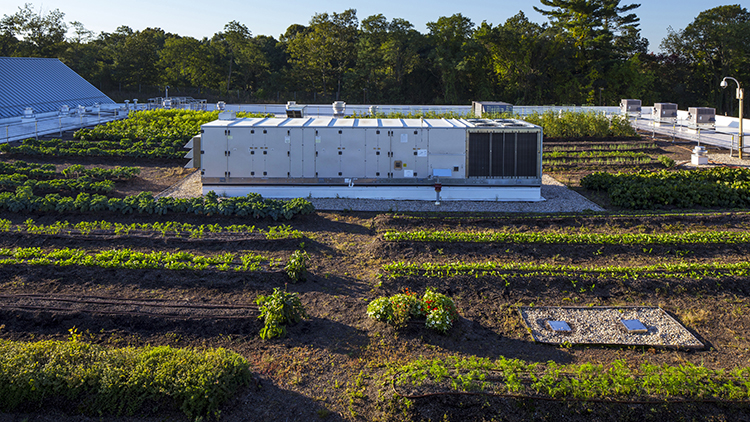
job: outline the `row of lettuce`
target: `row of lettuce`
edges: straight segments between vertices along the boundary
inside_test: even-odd
[[[299,214],[308,214],[315,210],[313,206],[308,200],[300,198],[288,200],[265,199],[261,195],[253,193],[243,197],[220,198],[212,191],[202,197],[186,198],[155,197],[149,191],[121,198],[111,198],[103,195],[83,193],[79,193],[75,198],[52,194],[37,197],[29,186],[20,186],[13,192],[0,192],[0,210],[19,213],[32,212],[82,213],[93,212],[108,212],[126,214],[185,214],[235,216],[259,218],[290,219]]]

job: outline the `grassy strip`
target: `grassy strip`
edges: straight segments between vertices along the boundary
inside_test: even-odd
[[[121,249],[96,252],[70,248],[56,249],[46,252],[37,246],[28,248],[0,248],[0,265],[21,264],[32,265],[75,266],[94,266],[104,268],[131,269],[156,269],[183,270],[254,271],[260,271],[262,263],[273,267],[282,265],[279,261],[259,255],[251,254],[237,255],[230,252],[212,256],[200,256],[185,252],[176,252],[172,253],[163,251],[139,252],[128,249]]]
[[[738,276],[750,276],[750,262],[745,262],[729,264],[713,263],[691,263],[659,264],[637,267],[611,266],[583,266],[556,264],[516,263],[501,263],[495,262],[473,263],[426,263],[418,264],[399,261],[384,265],[380,268],[391,277],[402,277],[417,276],[435,278],[462,276],[495,276],[505,278],[552,276],[557,276],[583,278],[615,278],[627,279],[648,278],[686,278],[699,279],[707,277]]]
[[[50,225],[38,224],[32,219],[28,219],[21,225],[13,225],[11,221],[6,219],[0,219],[0,232],[24,232],[32,234],[41,234],[52,235],[65,234],[70,235],[74,233],[88,235],[95,231],[99,234],[110,233],[119,236],[128,235],[132,232],[159,233],[163,236],[170,234],[176,237],[185,236],[198,239],[203,238],[206,232],[213,233],[236,233],[249,234],[255,232],[265,235],[266,239],[296,239],[304,237],[303,233],[287,225],[269,226],[267,230],[250,225],[235,225],[223,226],[218,224],[195,225],[190,223],[170,222],[138,223],[127,224],[115,223],[104,221],[84,221],[74,224],[64,221],[58,221]]]
[[[204,351],[172,348],[168,346],[135,348],[109,349],[96,345],[73,341],[46,341],[30,343],[0,340],[0,404],[0,410],[10,412],[22,405],[34,405],[43,407],[53,400],[65,399],[77,411],[95,416],[108,415],[131,415],[153,411],[166,407],[176,407],[192,419],[207,416],[218,416],[220,406],[241,387],[249,384],[252,378],[246,359],[225,349],[211,349]]]
[[[562,365],[551,362],[545,364],[529,363],[516,359],[501,358],[493,361],[488,358],[449,357],[444,360],[438,359],[421,359],[390,370],[395,379],[395,385],[416,390],[478,392],[559,398],[633,400],[637,399],[660,400],[721,400],[744,401],[750,399],[750,368],[738,368],[730,370],[714,370],[688,363],[677,366],[642,364],[638,367],[629,367],[625,361],[618,360],[607,366],[589,363]]]
[[[407,241],[430,242],[502,243],[593,244],[638,244],[643,245],[666,244],[734,244],[750,242],[750,233],[744,232],[712,231],[698,232],[653,234],[637,233],[610,234],[602,233],[541,233],[537,232],[519,233],[497,232],[466,232],[444,231],[414,231],[410,232],[388,231],[384,235],[384,240],[399,242]]]

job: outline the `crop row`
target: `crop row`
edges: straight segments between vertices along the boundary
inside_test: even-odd
[[[491,276],[505,278],[523,278],[548,276],[555,277],[597,278],[604,279],[672,278],[677,279],[700,279],[710,277],[738,276],[743,277],[750,275],[750,262],[734,263],[664,263],[638,267],[616,266],[584,266],[542,263],[502,262],[491,262],[469,263],[464,262],[436,263],[428,262],[420,264],[398,261],[383,265],[380,269],[390,277],[411,277],[416,276],[434,278],[465,276]]]
[[[617,360],[607,366],[592,363],[561,365],[551,362],[540,364],[502,357],[494,361],[488,358],[464,357],[450,357],[443,359],[420,359],[390,370],[398,390],[409,388],[422,390],[429,384],[428,390],[447,392],[468,392],[583,400],[592,399],[623,400],[652,400],[657,403],[666,400],[721,400],[746,401],[750,399],[750,368],[720,369],[716,370],[688,363],[673,366],[644,363],[637,367],[630,367],[625,361]]]
[[[87,177],[83,177],[75,179],[61,179],[41,180],[29,179],[28,176],[21,174],[4,175],[0,173],[0,190],[15,189],[19,187],[27,187],[33,190],[52,191],[89,192],[99,192],[106,193],[111,192],[114,188],[114,182],[110,180],[94,181]]]
[[[641,165],[650,164],[656,161],[652,158],[647,156],[640,158],[630,158],[626,157],[618,158],[575,158],[553,159],[545,160],[543,164],[547,167],[551,166],[570,165]]]
[[[573,145],[569,146],[553,146],[551,147],[546,144],[544,148],[545,152],[550,152],[579,151],[579,149],[584,149],[587,151],[624,151],[646,149],[656,149],[657,145],[654,143],[626,143],[605,144],[601,145],[594,144],[582,146]]]
[[[81,157],[95,156],[100,157],[122,157],[168,159],[183,158],[182,141],[176,141],[174,145],[165,146],[160,143],[149,144],[142,142],[138,142],[127,148],[119,148],[114,143],[98,143],[94,146],[87,146],[75,141],[65,141],[58,139],[43,141],[46,145],[35,145],[33,140],[26,140],[22,145],[12,146],[8,143],[0,144],[0,152],[12,154],[17,154],[35,156],[50,156]]]
[[[635,159],[639,158],[646,159],[651,159],[651,156],[647,153],[631,151],[585,151],[575,152],[556,151],[552,152],[544,152],[542,156],[546,159],[551,158],[559,158],[563,157],[572,158],[631,158]]]
[[[713,207],[746,208],[750,205],[750,169],[719,167],[715,168],[681,171],[662,170],[657,172],[643,171],[632,173],[620,173],[614,174],[599,172],[584,177],[581,181],[581,186],[587,189],[607,192],[613,205],[631,209],[652,209],[665,206],[671,206],[680,208]]]
[[[714,231],[651,234],[643,233],[560,233],[522,232],[518,233],[489,231],[485,232],[429,231],[388,231],[384,233],[384,240],[399,242],[407,241],[432,242],[509,243],[586,244],[637,244],[642,245],[667,244],[729,244],[750,243],[750,233],[746,232]]]
[[[157,199],[149,192],[123,198],[111,198],[101,195],[81,193],[74,198],[51,194],[44,196],[35,196],[31,188],[21,185],[15,193],[7,192],[0,193],[0,210],[15,212],[112,212],[126,214],[134,213],[149,214],[189,213],[202,215],[249,216],[256,218],[270,217],[276,220],[281,217],[289,219],[298,214],[307,214],[315,210],[310,202],[300,198],[288,200],[263,199],[261,195],[251,193],[244,197],[218,198],[212,191],[202,197],[190,198],[175,198],[161,197]]]
[[[281,265],[280,261],[253,254],[238,255],[231,253],[225,253],[212,256],[205,256],[195,255],[184,251],[171,253],[162,251],[140,252],[127,249],[115,249],[98,252],[67,248],[51,250],[47,252],[37,246],[27,248],[0,248],[0,265],[16,265],[14,264],[65,266],[90,266],[105,268],[128,269],[147,269],[192,270],[200,271],[207,270],[230,271],[260,271],[261,265],[266,264],[270,267],[276,267]]]
[[[136,167],[122,167],[118,166],[114,168],[108,169],[96,167],[87,169],[82,165],[76,164],[64,168],[60,173],[61,176],[68,178],[77,178],[83,176],[87,176],[97,180],[123,180],[135,178],[140,173],[140,168]],[[40,164],[21,161],[16,161],[12,163],[0,162],[0,175],[23,175],[39,179],[59,178],[56,168],[53,164]]]
[[[240,233],[245,234],[258,233],[269,239],[296,239],[304,237],[303,233],[287,225],[271,226],[265,230],[251,225],[232,225],[208,224],[196,225],[188,223],[172,222],[137,223],[126,224],[103,221],[84,221],[72,224],[67,221],[57,221],[51,225],[38,224],[32,219],[25,220],[23,224],[14,226],[10,220],[0,219],[0,232],[24,232],[32,234],[41,234],[52,235],[65,234],[69,235],[74,234],[88,235],[94,232],[98,234],[113,234],[117,236],[128,236],[131,232],[146,233],[159,233],[163,236],[172,235],[176,237],[185,236],[198,239],[203,238],[207,232],[216,234],[225,233]]]
[[[174,406],[192,420],[210,416],[218,416],[220,406],[235,394],[240,388],[249,384],[252,378],[248,362],[240,356],[224,349],[211,349],[200,351],[189,349],[175,349],[168,346],[112,349],[77,341],[80,336],[75,329],[71,329],[71,341],[20,342],[0,339],[0,411],[11,412],[21,407],[33,405],[47,407],[62,399],[74,406],[76,411],[99,417],[103,415],[131,415],[148,413]]]

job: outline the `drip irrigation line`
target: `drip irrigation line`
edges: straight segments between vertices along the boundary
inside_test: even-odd
[[[259,310],[258,305],[241,305],[210,304],[204,305],[178,304],[170,305],[169,302],[162,299],[140,298],[134,299],[110,297],[98,296],[87,296],[83,297],[64,295],[55,296],[42,294],[21,294],[17,295],[0,295],[0,299],[30,298],[44,300],[76,303],[97,304],[120,305],[134,305],[156,307],[176,307],[190,309],[246,309]]]

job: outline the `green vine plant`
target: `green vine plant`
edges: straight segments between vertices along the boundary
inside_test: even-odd
[[[267,296],[260,295],[255,299],[260,308],[260,314],[259,319],[264,320],[264,325],[259,334],[262,339],[266,340],[277,337],[286,337],[286,325],[296,323],[308,317],[297,293],[289,293],[278,288],[275,288],[272,294]]]

